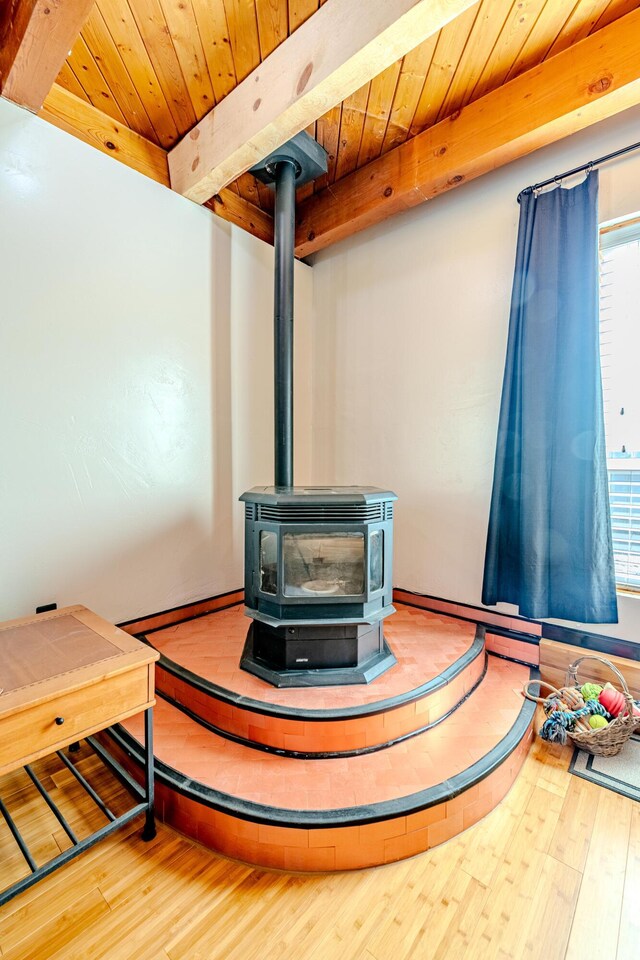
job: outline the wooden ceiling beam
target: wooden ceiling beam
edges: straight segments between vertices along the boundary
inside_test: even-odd
[[[477,4],[477,0],[368,0],[364,6],[351,0],[329,0],[277,48],[241,83],[197,124],[184,139],[169,152],[169,164],[172,188],[192,200],[203,203],[258,162],[467,9]]]
[[[169,181],[166,151],[62,87],[55,83],[39,112],[40,116],[92,146],[163,185],[169,186]]]
[[[169,187],[169,178],[166,151],[55,83],[38,115],[58,127],[161,184]],[[268,242],[273,243],[273,221],[270,215],[227,189],[207,204],[215,214]]]
[[[229,189],[225,188],[209,200],[205,205],[221,218],[238,226],[255,236],[272,245],[274,241],[274,224],[272,215],[251,203]]]
[[[4,0],[0,7],[0,95],[34,112],[40,109],[56,78],[93,5],[93,0]]]
[[[300,204],[297,217],[296,256],[303,257],[408,208],[413,207],[455,187],[628,108],[640,102],[640,10],[634,11],[487,95]]]

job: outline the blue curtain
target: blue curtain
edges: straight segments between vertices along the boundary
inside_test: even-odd
[[[537,196],[531,192],[522,194],[506,362],[499,423],[482,599],[487,606],[503,601],[519,605],[521,615],[532,618],[557,618],[590,623],[618,622],[608,491],[599,348],[598,230],[598,171],[571,189],[558,188]]]

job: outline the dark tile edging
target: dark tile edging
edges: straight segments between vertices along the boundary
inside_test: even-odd
[[[166,694],[156,690],[157,695],[200,725],[216,735],[246,747],[269,753],[294,759],[315,760],[345,758],[363,755],[376,752],[412,738],[440,724],[455,712],[473,693],[485,677],[488,666],[488,655],[485,651],[485,661],[483,669],[479,677],[470,689],[453,707],[440,717],[432,722],[393,739],[371,746],[351,750],[327,752],[312,752],[294,751],[276,747],[251,740],[225,730],[207,721],[185,705],[180,703]]]
[[[407,704],[428,696],[447,685],[472,663],[485,649],[485,631],[483,625],[477,625],[475,638],[466,652],[440,674],[418,687],[404,693],[372,703],[342,708],[309,710],[270,704],[237,694],[208,680],[161,654],[156,667],[177,678],[213,698],[230,705],[254,713],[282,719],[294,719],[307,722],[352,719],[376,715]],[[145,633],[136,635],[139,639],[155,649]]]
[[[491,634],[535,646],[539,646],[540,637],[534,635],[512,630],[501,626],[485,623],[486,633]]]
[[[634,661],[640,661],[640,644],[629,640],[614,638],[602,635],[551,624],[542,623],[542,636],[546,639],[565,644],[576,646],[595,653],[601,653],[607,656],[615,656]]]
[[[487,651],[488,654],[499,659],[505,660],[512,663],[516,663],[523,666],[530,667],[532,666],[531,662],[522,660],[508,655],[496,652],[497,651]]]
[[[156,760],[156,777],[160,782],[176,792],[194,801],[235,818],[272,826],[285,826],[302,829],[317,829],[363,825],[410,815],[456,797],[494,772],[517,748],[533,720],[537,705],[523,698],[523,703],[516,719],[508,733],[483,757],[460,774],[431,787],[397,799],[378,803],[330,810],[305,811],[276,808],[232,796],[193,780],[161,761]],[[107,731],[118,745],[137,763],[142,763],[142,749],[138,741],[119,724]],[[539,679],[539,671],[532,667],[530,671],[530,680]]]

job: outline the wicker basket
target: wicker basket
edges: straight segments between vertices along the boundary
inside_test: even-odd
[[[580,658],[569,666],[565,682],[566,686],[558,690],[542,681],[531,681],[524,685],[523,694],[529,699],[542,704],[548,698],[536,697],[529,693],[528,686],[533,682],[549,688],[560,699],[560,706],[566,710],[576,709],[575,704],[578,668],[584,660],[593,660],[604,665],[612,671],[620,683],[627,705],[626,713],[611,720],[606,727],[593,729],[582,719],[577,722],[573,730],[567,732],[567,736],[577,747],[595,755],[612,756],[618,754],[628,739],[633,735],[639,719],[633,715],[634,702],[624,678],[617,668],[609,661],[603,658],[589,655]]]
[[[530,700],[546,707],[548,700],[553,696],[556,703],[556,708],[564,712],[574,711],[583,707],[585,702],[580,693],[575,687],[565,687],[558,689],[546,681],[538,680],[529,680],[523,686],[523,696]],[[588,718],[579,718],[574,728],[586,732],[591,729],[588,722]],[[529,687],[533,684],[538,685],[541,694],[543,687],[549,691],[545,696],[537,696],[529,692]],[[571,732],[567,731],[568,737]]]

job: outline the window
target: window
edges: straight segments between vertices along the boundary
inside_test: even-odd
[[[638,371],[638,358],[640,350],[640,216],[621,223],[603,227],[600,236],[600,345],[613,543],[617,585],[626,590],[640,591],[640,385]]]

